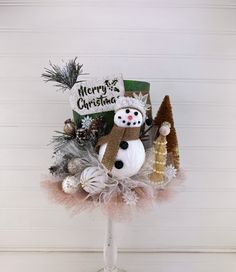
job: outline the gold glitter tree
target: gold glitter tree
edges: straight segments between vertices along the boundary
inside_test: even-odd
[[[153,168],[153,172],[150,177],[151,181],[152,181],[157,184],[162,184],[164,181],[165,169],[166,165],[167,153],[167,143],[166,136],[169,134],[170,130],[170,123],[166,122],[164,122],[161,127],[160,129],[160,133],[157,139],[154,143],[154,151],[155,155]]]

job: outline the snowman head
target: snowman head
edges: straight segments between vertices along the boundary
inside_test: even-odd
[[[123,127],[139,127],[144,123],[146,116],[146,110],[148,109],[148,105],[146,103],[147,99],[147,95],[144,96],[143,97],[141,93],[138,95],[134,95],[134,97],[119,97],[116,102],[115,109],[114,123],[118,126]]]
[[[142,113],[138,110],[134,108],[132,108],[126,107],[128,108],[123,108],[116,111],[114,118],[114,122],[117,126],[122,127],[140,127],[143,123],[143,117]]]

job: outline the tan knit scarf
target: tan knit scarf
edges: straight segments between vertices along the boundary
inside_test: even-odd
[[[115,125],[114,125],[111,131],[108,135],[104,136],[99,139],[97,144],[96,147],[98,147],[106,143],[107,143],[107,146],[102,160],[102,164],[105,166],[108,171],[111,171],[114,165],[121,141],[127,141],[139,139],[140,131],[140,127],[126,128],[128,127],[119,127]]]

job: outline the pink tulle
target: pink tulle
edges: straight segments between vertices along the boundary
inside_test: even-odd
[[[108,202],[101,205],[101,207],[105,214],[111,218],[117,221],[126,221],[130,220],[134,217],[137,212],[146,212],[152,208],[154,204],[155,198],[154,200],[154,195],[142,188],[136,187],[135,191],[139,199],[139,200],[135,206],[130,206],[125,203],[122,199],[121,194],[115,194],[112,199]]]
[[[82,210],[91,209],[95,207],[95,206],[93,201],[87,197],[87,195],[83,190],[79,191],[74,194],[67,194],[63,192],[61,185],[62,181],[58,179],[51,176],[42,181],[41,184],[43,188],[47,190],[50,200],[51,200],[56,203],[63,205],[67,208],[71,209],[74,214],[78,213],[84,211]]]
[[[179,170],[177,176],[164,188],[166,189],[160,190],[156,190],[156,201],[159,202],[165,202],[170,200],[173,198],[177,191],[177,187],[181,185],[183,182],[185,178],[184,173],[182,170]]]
[[[176,188],[183,182],[184,176],[182,171],[179,171],[178,176],[168,185],[164,189],[158,190],[154,189],[151,185],[140,187],[133,188],[137,195],[138,199],[136,206],[128,205],[123,201],[121,193],[116,191],[112,193],[110,198],[106,201],[102,201],[99,197],[92,198],[89,194],[82,190],[80,190],[74,194],[68,194],[64,193],[61,186],[62,180],[59,179],[52,176],[48,177],[42,181],[42,187],[47,190],[50,199],[55,202],[64,206],[72,211],[72,214],[77,214],[85,210],[91,210],[98,207],[108,216],[113,219],[117,221],[126,221],[132,219],[136,212],[144,212],[150,210],[154,205],[156,203],[170,200],[176,192]]]

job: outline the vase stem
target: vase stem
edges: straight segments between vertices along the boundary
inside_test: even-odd
[[[105,235],[104,252],[104,261],[105,265],[104,272],[113,272],[117,271],[117,247],[115,243],[114,234],[114,225],[112,219],[108,218],[107,222],[107,226]]]

